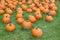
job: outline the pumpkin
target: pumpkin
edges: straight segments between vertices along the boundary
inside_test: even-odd
[[[49,22],[53,21],[53,20],[52,16],[48,15],[47,15],[45,19],[48,23]]]
[[[8,14],[4,14],[3,17],[7,17],[6,16],[10,18],[10,15]]]
[[[29,8],[27,10],[28,13],[32,12],[32,10],[33,9]]]
[[[36,9],[38,8],[34,7],[31,9],[36,12],[38,10]]]
[[[49,3],[49,0],[43,0],[43,2]]]
[[[29,5],[32,4],[32,0],[28,0],[28,3]]]
[[[59,9],[55,6],[54,5],[51,9],[56,11],[57,10]]]
[[[16,10],[16,6],[13,5],[9,7],[11,8],[9,9]]]
[[[32,8],[36,5],[33,3],[30,5],[28,6],[31,8]]]
[[[32,29],[32,36],[37,37],[42,37],[43,34],[41,29],[39,28],[36,28]]]
[[[21,7],[23,10],[27,10],[27,6],[23,5]]]
[[[39,7],[40,11],[43,12],[44,8],[45,7],[40,6],[42,7]]]
[[[23,14],[22,8],[17,8],[17,13]]]
[[[25,4],[26,2],[26,0],[22,0],[22,4]]]
[[[32,23],[28,21],[24,21],[22,24],[22,28],[25,29],[31,29],[32,25]]]
[[[37,19],[41,19],[42,17],[41,13],[42,12],[39,11],[35,12],[35,16]]]
[[[16,1],[12,3],[15,7],[16,6],[18,2],[19,1]]]
[[[56,16],[56,11],[52,10],[50,10],[49,13],[51,16]]]
[[[0,14],[4,14],[4,10],[0,9]]]
[[[50,0],[50,2],[54,3],[56,1],[54,0]]]
[[[5,5],[1,4],[0,5],[0,9],[5,9]]]
[[[30,15],[29,14],[28,20],[31,22],[35,22],[36,20],[36,18],[34,16]]]
[[[22,14],[18,13],[16,15],[16,19],[21,18],[22,18]]]
[[[13,13],[11,9],[10,8],[6,8],[6,13],[11,15]]]
[[[6,24],[10,22],[10,18],[7,16],[5,17],[3,17],[2,22]]]
[[[46,8],[43,10],[41,10],[45,13],[49,12],[49,9]]]
[[[22,2],[18,2],[19,5],[22,5]]]
[[[55,4],[54,3],[50,3],[49,6],[49,8],[51,8],[55,6]]]
[[[14,24],[12,23],[8,23],[6,26],[6,31],[10,32],[15,30],[16,29]]]
[[[23,23],[24,19],[22,18],[18,18],[17,20],[18,24],[19,24]]]

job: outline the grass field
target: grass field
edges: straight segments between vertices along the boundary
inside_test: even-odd
[[[23,30],[21,29],[21,25],[18,25],[16,20],[15,17],[16,14],[14,10],[13,13],[11,16],[11,22],[15,24],[16,28],[16,30],[12,32],[6,32],[5,28],[5,24],[2,23],[2,15],[0,15],[0,40],[60,40],[60,2],[56,2],[56,4],[58,8],[57,15],[54,17],[52,18],[54,19],[53,22],[48,23],[48,22],[45,21],[45,16],[47,15],[43,14],[42,13],[43,17],[41,20],[39,20],[32,24],[33,29],[34,27],[38,27],[42,29],[43,33],[43,36],[40,38],[33,37],[31,34],[31,30]],[[24,19],[27,20],[27,16],[30,14],[31,14],[31,15],[35,13],[33,12],[31,13],[27,13],[25,10],[24,12]]]

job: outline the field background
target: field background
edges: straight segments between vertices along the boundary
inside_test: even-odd
[[[2,23],[2,16],[4,15],[0,15],[0,40],[60,40],[60,2],[56,2],[56,6],[58,7],[57,15],[54,17],[52,18],[54,19],[53,22],[52,22],[49,23],[45,21],[45,16],[47,15],[43,14],[41,15],[43,15],[43,19],[39,20],[32,24],[33,28],[36,27],[37,27],[41,28],[43,32],[43,36],[40,38],[33,37],[31,34],[31,30],[23,30],[21,29],[21,25],[18,25],[16,20],[15,17],[16,14],[14,10],[13,9],[13,14],[11,16],[11,22],[15,24],[16,28],[16,30],[12,32],[6,32],[5,28],[5,24]],[[34,13],[35,12],[29,13],[28,14],[25,10],[24,12],[24,16],[23,16],[25,20],[27,20],[27,16],[30,14],[33,15]],[[17,7],[18,7],[18,6],[17,5]]]

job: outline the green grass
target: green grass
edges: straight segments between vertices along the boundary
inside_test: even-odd
[[[60,2],[56,2],[56,4],[58,8],[57,15],[54,17],[52,18],[54,19],[53,22],[48,23],[48,22],[45,21],[45,16],[47,15],[43,14],[41,15],[43,15],[43,19],[39,20],[32,24],[33,29],[34,27],[38,27],[42,29],[43,33],[43,36],[40,38],[33,37],[31,34],[31,30],[23,30],[21,29],[21,25],[18,25],[16,19],[15,18],[16,12],[14,10],[13,13],[11,16],[11,22],[15,24],[16,28],[16,30],[12,32],[6,32],[5,28],[5,24],[2,23],[2,15],[0,15],[0,40],[60,40]],[[31,13],[27,13],[25,10],[24,15],[23,17],[26,21],[28,17],[26,17],[30,14],[35,14],[33,12]]]

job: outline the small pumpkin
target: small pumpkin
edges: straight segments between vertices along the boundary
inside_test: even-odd
[[[56,11],[54,10],[50,10],[49,13],[51,16],[56,16]]]
[[[24,19],[22,18],[18,18],[17,20],[18,24],[19,24],[23,23]]]
[[[31,9],[36,12],[38,10],[36,9],[38,8],[34,7]]]
[[[16,29],[14,24],[12,23],[8,23],[6,26],[6,31],[10,32],[15,30]]]
[[[7,17],[6,16],[10,18],[10,15],[8,14],[4,14],[3,17]]]
[[[29,5],[32,4],[32,0],[28,0],[28,3]]]
[[[47,15],[45,19],[48,23],[49,22],[53,21],[53,20],[52,16],[48,15]]]
[[[34,16],[30,15],[29,14],[28,20],[31,22],[35,22],[36,20],[36,18]]]
[[[24,21],[22,24],[22,28],[25,29],[31,29],[32,25],[32,23],[28,21]]]
[[[1,4],[0,5],[0,9],[4,9],[3,10],[5,9],[5,5]]]
[[[51,9],[56,11],[57,10],[59,9],[55,6],[54,5]]]
[[[30,5],[28,6],[31,8],[32,8],[36,5],[33,3]]]
[[[29,8],[27,10],[28,13],[32,12],[32,10],[33,9]]]
[[[0,14],[4,14],[4,10],[0,9]]]
[[[38,37],[42,37],[43,34],[41,29],[39,28],[36,28],[32,29],[32,36]]]
[[[26,2],[26,0],[22,0],[22,4],[25,4]]]
[[[16,19],[21,18],[22,18],[23,15],[19,13],[16,14]]]
[[[41,13],[42,12],[39,11],[35,12],[35,16],[37,19],[41,19],[42,17]]]
[[[45,9],[41,11],[45,13],[49,12],[49,9],[45,8]]]
[[[11,9],[10,8],[6,8],[6,13],[11,15],[13,13]]]
[[[23,5],[21,7],[23,10],[27,10],[27,6]]]
[[[55,4],[54,3],[50,3],[49,6],[49,8],[51,8],[55,6]]]
[[[7,16],[5,17],[3,17],[2,22],[6,24],[10,22],[10,18]]]

